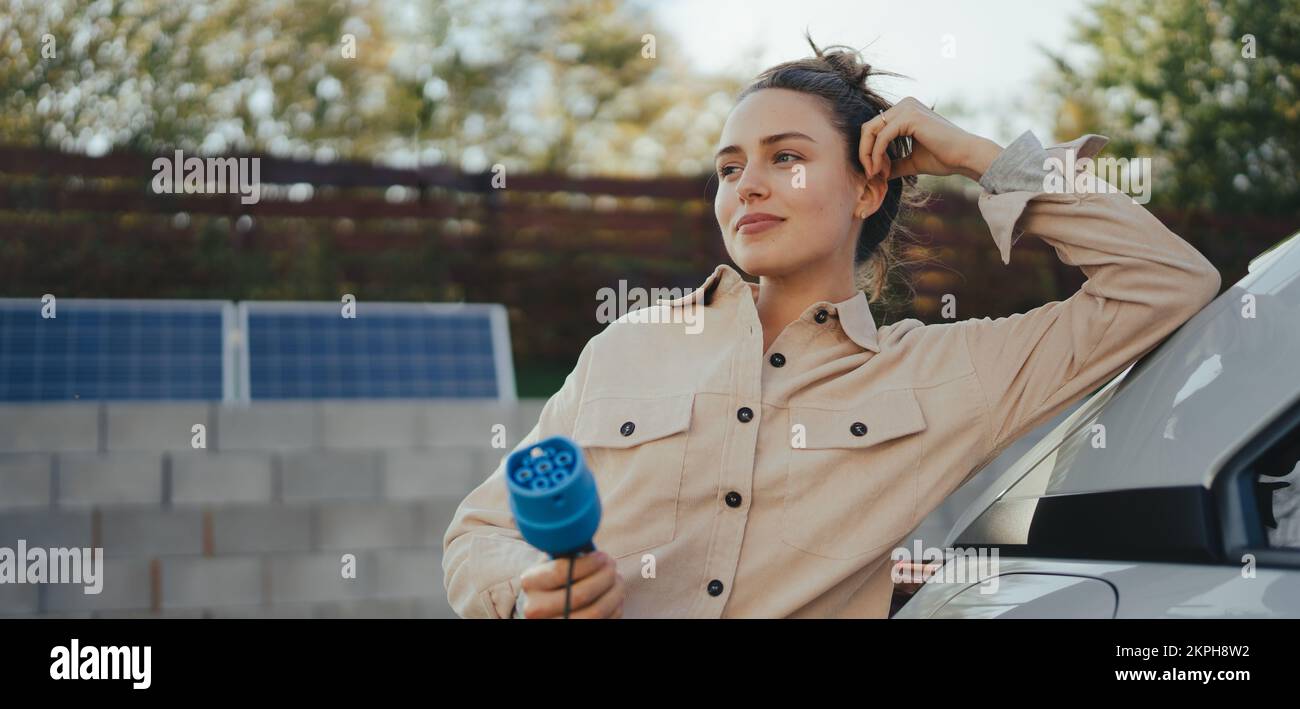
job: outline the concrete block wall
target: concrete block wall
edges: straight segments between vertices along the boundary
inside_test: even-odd
[[[0,547],[17,548],[19,538],[29,547],[102,547],[105,554],[103,592],[87,596],[79,584],[0,584],[0,617],[455,617],[446,602],[441,569],[442,537],[461,498],[499,465],[500,460],[535,424],[545,400],[524,400],[515,405],[469,402],[350,402],[260,403],[243,406],[179,403],[89,403],[0,405]],[[507,449],[490,447],[495,424],[506,426]],[[194,424],[205,426],[206,449],[193,448]],[[344,555],[354,559],[355,578],[343,578]]]
[[[464,403],[266,403],[243,406],[176,404],[66,404],[0,405],[0,547],[16,548],[20,538],[33,547],[103,547],[105,556],[103,593],[87,596],[77,584],[0,584],[0,617],[455,617],[446,602],[441,569],[442,537],[460,501],[536,423],[545,400],[525,400],[511,406]],[[910,536],[938,546],[966,506],[1021,454],[1074,410],[1074,405],[1023,438],[923,521]],[[205,425],[207,449],[195,450],[191,444],[193,424]],[[490,447],[495,424],[506,425],[507,449]],[[345,579],[341,572],[345,553],[355,558],[355,578]]]

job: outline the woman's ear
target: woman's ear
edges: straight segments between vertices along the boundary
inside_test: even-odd
[[[859,198],[854,208],[854,217],[865,219],[878,210],[888,190],[888,182],[891,166],[887,158],[874,176],[860,179],[862,185]]]

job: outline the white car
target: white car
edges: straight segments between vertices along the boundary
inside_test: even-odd
[[[943,541],[945,549],[984,551],[986,567],[952,558],[905,603],[894,618],[1145,618],[1300,617],[1300,236],[1297,232],[1254,259],[1246,275],[1159,345],[1078,406],[1066,419],[1013,464],[964,513]]]

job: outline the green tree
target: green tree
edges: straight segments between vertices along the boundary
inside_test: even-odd
[[[71,0],[0,0],[0,143],[39,146],[95,155],[117,148],[147,152],[178,148],[210,154],[251,151],[301,158],[377,159],[394,165],[447,164],[477,172],[499,163],[512,170],[636,176],[708,173],[710,150],[741,80],[696,75],[670,36],[655,27],[643,5],[612,0],[508,0],[498,3],[457,0],[405,4],[363,0],[136,0],[131,3]],[[349,55],[344,37],[355,37],[355,55]]]
[[[1075,37],[1092,55],[1074,65],[1060,53],[1047,51],[1057,70],[1050,89],[1060,103],[1056,134],[1067,139],[1085,132],[1101,133],[1111,138],[1106,154],[1115,157],[1152,157],[1153,205],[1208,209],[1222,213],[1296,214],[1300,202],[1300,0],[1164,0],[1154,3],[1133,3],[1126,0],[1093,1]]]
[[[390,63],[405,91],[405,138],[412,149],[435,152],[451,163],[475,171],[499,162],[512,170],[637,177],[707,174],[711,169],[711,150],[743,77],[707,77],[691,69],[680,46],[654,22],[643,3],[608,0],[503,0],[489,4],[474,0],[439,0],[417,6],[396,30],[402,59]]]
[[[211,153],[257,150],[285,156],[314,157],[365,152],[385,130],[391,86],[383,71],[388,46],[377,14],[365,3],[330,0],[138,0],[129,3],[34,0],[3,0],[7,9],[0,17],[0,142],[49,147],[95,155],[118,147],[149,152],[174,147]],[[345,56],[343,35],[354,35],[362,46],[354,58]]]

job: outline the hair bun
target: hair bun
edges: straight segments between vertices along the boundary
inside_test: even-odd
[[[865,88],[866,79],[874,74],[870,64],[860,60],[859,56],[849,47],[842,50],[838,49],[824,53],[819,50],[818,55],[838,74],[848,82],[855,86]]]
[[[818,48],[810,35],[806,33],[806,38],[817,56],[834,72],[855,87],[866,89],[866,81],[869,77],[882,72],[873,71],[872,66],[861,58],[860,52],[851,47],[844,45],[833,45],[823,48]]]

